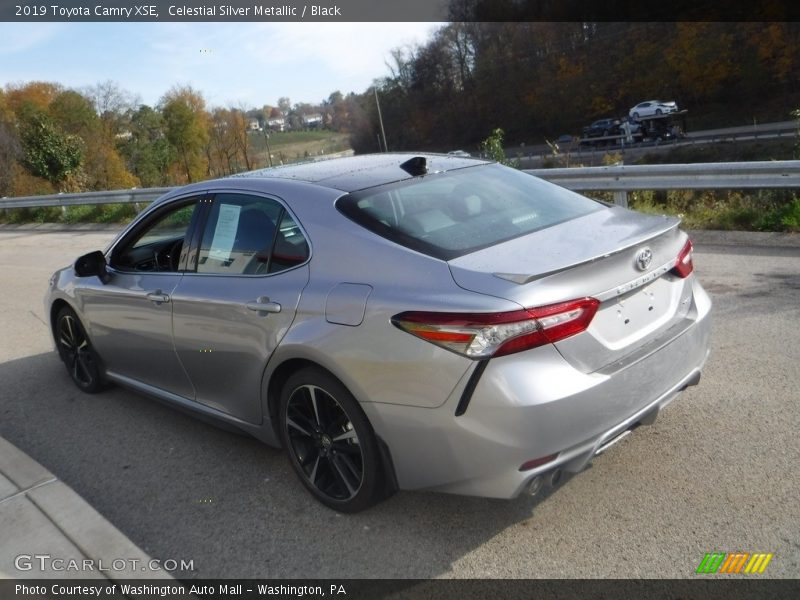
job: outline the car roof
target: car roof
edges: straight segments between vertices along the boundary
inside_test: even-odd
[[[264,179],[274,178],[296,180],[346,192],[352,192],[416,177],[414,169],[404,170],[401,165],[412,159],[424,158],[428,173],[450,171],[489,163],[490,161],[451,155],[427,153],[383,153],[377,154],[363,155],[292,164],[261,169],[235,175],[233,177]]]

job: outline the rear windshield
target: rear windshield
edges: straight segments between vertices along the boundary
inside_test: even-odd
[[[448,260],[603,209],[602,204],[517,170],[493,164],[467,168],[440,174],[433,174],[350,194],[337,201],[337,208],[344,214],[366,228],[387,239],[437,258]]]

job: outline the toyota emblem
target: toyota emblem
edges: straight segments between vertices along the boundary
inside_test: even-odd
[[[652,260],[652,250],[648,247],[644,247],[638,251],[635,258],[635,262],[636,266],[639,270],[644,271],[648,268]]]

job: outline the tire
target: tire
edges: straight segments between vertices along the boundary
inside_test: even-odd
[[[283,387],[280,398],[279,419],[281,440],[288,453],[291,465],[304,486],[321,503],[339,512],[354,513],[366,509],[377,501],[383,476],[377,440],[370,424],[356,400],[343,384],[326,372],[316,368],[305,368],[290,376]]]
[[[659,116],[663,114],[661,109],[656,109],[655,114]]]
[[[633,118],[638,121],[640,116],[638,112],[634,112],[633,114]]]
[[[76,314],[70,307],[64,307],[58,313],[55,326],[54,336],[59,355],[65,365],[72,380],[81,391],[92,394],[101,391],[105,386],[102,369],[98,355],[94,350],[84,328]]]

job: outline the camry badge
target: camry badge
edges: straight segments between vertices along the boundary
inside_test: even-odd
[[[644,247],[638,251],[635,258],[635,262],[636,266],[639,270],[644,271],[648,268],[652,260],[652,250],[648,247]]]

